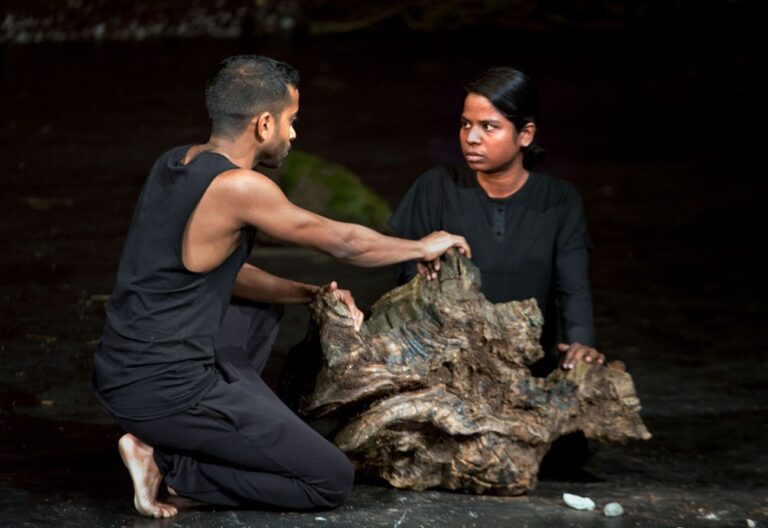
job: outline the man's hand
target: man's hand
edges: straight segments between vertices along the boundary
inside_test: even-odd
[[[453,247],[457,248],[464,255],[471,258],[471,250],[464,237],[453,235],[444,231],[438,231],[430,234],[420,240],[422,242],[424,254],[421,260],[426,261],[433,261],[437,259],[449,249]]]
[[[364,314],[357,308],[352,295],[350,291],[342,289],[338,289],[337,281],[332,281],[332,282],[319,288],[316,294],[317,297],[326,293],[333,293],[335,297],[346,305],[353,320],[355,331],[359,331],[364,319]]]
[[[558,345],[558,350],[563,356],[561,363],[561,368],[568,370],[572,369],[578,361],[584,361],[588,363],[604,364],[605,360],[605,356],[593,348],[577,343],[568,344],[562,343]]]
[[[432,234],[420,239],[424,246],[424,258],[417,265],[418,272],[428,280],[432,280],[437,278],[437,273],[440,268],[440,256],[445,253],[448,249],[455,247],[461,253],[471,259],[471,250],[465,238],[442,231],[430,233]]]

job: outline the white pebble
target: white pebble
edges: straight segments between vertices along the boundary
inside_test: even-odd
[[[327,522],[328,519],[324,517],[320,516],[314,518],[315,521],[323,522]]]
[[[593,510],[595,507],[595,503],[589,498],[566,493],[564,493],[563,498],[564,502],[570,507],[579,510]]]
[[[753,520],[751,519],[747,519],[746,522],[748,528],[755,528],[757,527],[757,523]]]
[[[622,506],[616,502],[610,502],[603,507],[603,512],[606,517],[617,517],[623,515],[624,511]]]

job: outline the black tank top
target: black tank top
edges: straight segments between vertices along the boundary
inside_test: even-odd
[[[139,198],[124,247],[113,292],[107,305],[104,332],[96,351],[94,365],[94,387],[99,398],[116,417],[136,420],[157,418],[186,410],[203,396],[216,380],[214,361],[214,339],[229,301],[236,276],[251,250],[254,232],[251,228],[243,230],[242,243],[220,266],[208,273],[197,273],[187,270],[182,261],[182,239],[189,218],[208,187],[218,174],[237,167],[221,154],[202,152],[186,166],[180,163],[190,146],[169,150],[154,164]]]

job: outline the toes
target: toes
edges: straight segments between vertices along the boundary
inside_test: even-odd
[[[175,516],[178,512],[178,509],[174,506],[170,504],[162,503],[158,503],[158,511],[160,514],[159,516],[163,518],[167,518]]]
[[[178,510],[174,505],[163,503],[147,503],[149,504],[141,505],[137,504],[137,509],[140,514],[155,518],[167,518],[175,516],[178,512]]]
[[[167,518],[173,516],[169,509],[158,507],[152,513],[152,517],[157,518]]]

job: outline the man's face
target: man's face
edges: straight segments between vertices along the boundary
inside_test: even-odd
[[[279,116],[276,116],[275,123],[275,129],[268,143],[264,145],[256,161],[260,165],[270,168],[278,168],[287,155],[291,147],[291,143],[296,137],[296,133],[293,125],[297,117],[299,106],[299,92],[294,86],[288,86],[291,100],[283,109]]]
[[[479,94],[469,93],[466,98],[461,118],[460,141],[463,154],[470,168],[485,173],[502,172],[511,166],[516,158],[522,155],[521,147],[531,143],[523,134],[519,134],[514,124],[498,111],[487,98]]]

